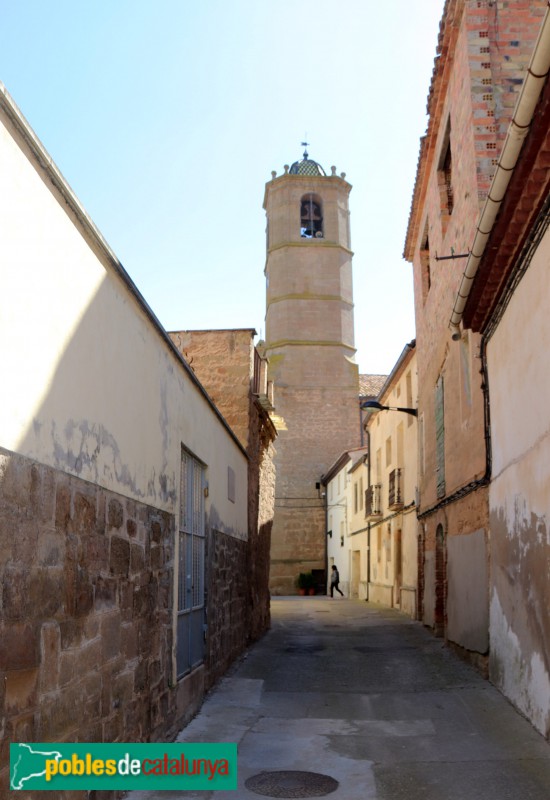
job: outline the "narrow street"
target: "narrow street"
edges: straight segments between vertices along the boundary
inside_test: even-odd
[[[229,673],[207,699],[200,713],[181,733],[178,741],[239,743],[239,789],[235,792],[131,792],[126,800],[174,800],[178,798],[250,799],[262,797],[318,797],[327,795],[336,800],[548,800],[550,789],[550,746],[495,688],[456,656],[421,625],[395,611],[352,600],[317,597],[272,599],[272,629]],[[326,791],[314,774],[301,784],[293,775],[272,777],[272,794],[247,789],[244,782],[261,772],[300,771],[328,776],[339,783],[328,782]]]

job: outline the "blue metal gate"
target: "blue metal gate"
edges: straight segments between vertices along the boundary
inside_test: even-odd
[[[205,546],[204,511],[204,466],[182,448],[180,488],[179,553],[178,566],[178,598],[176,654],[178,679],[202,663],[204,655],[204,576]]]

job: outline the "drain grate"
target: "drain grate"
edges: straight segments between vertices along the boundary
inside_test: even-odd
[[[339,785],[338,781],[329,776],[317,773],[297,771],[278,771],[274,772],[264,772],[249,778],[245,781],[246,788],[260,795],[276,798],[298,798],[321,797],[329,794],[335,791]]]

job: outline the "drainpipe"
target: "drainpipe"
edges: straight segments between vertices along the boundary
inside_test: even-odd
[[[485,204],[479,218],[474,240],[454,305],[449,325],[454,342],[461,339],[460,325],[462,321],[463,313],[481,260],[514,170],[524,141],[529,131],[535,109],[550,68],[550,0],[547,9],[516,106],[514,113]]]
[[[367,569],[366,601],[369,602],[369,591],[371,572],[371,524],[370,520],[367,524],[367,546],[368,550]],[[371,459],[370,436],[370,432],[365,426],[363,429],[366,437],[368,458],[367,467],[367,481],[368,487],[370,490],[371,482]]]

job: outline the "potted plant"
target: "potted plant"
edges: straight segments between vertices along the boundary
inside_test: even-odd
[[[296,585],[298,589],[298,593],[301,595],[311,594],[315,594],[314,582],[314,578],[312,572],[301,572],[296,580]]]

